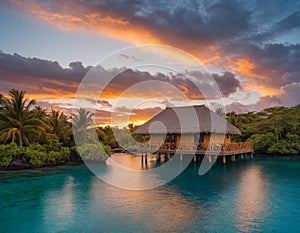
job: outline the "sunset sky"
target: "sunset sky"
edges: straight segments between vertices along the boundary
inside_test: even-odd
[[[257,111],[268,107],[280,105],[289,106],[300,104],[300,1],[273,1],[174,1],[170,5],[170,1],[82,0],[51,1],[29,0],[0,0],[0,92],[6,94],[12,88],[24,89],[30,98],[35,98],[40,106],[64,110],[69,114],[73,106],[75,94],[81,81],[91,67],[98,65],[101,59],[121,49],[136,45],[149,44],[167,45],[161,49],[142,49],[126,50],[110,57],[110,62],[105,65],[101,64],[101,75],[116,75],[114,81],[105,88],[106,92],[97,101],[98,124],[110,123],[110,112],[129,117],[132,122],[141,123],[160,111],[167,105],[184,105],[188,102],[177,95],[176,91],[181,92],[190,99],[192,104],[204,104],[206,99],[183,74],[190,74],[200,80],[204,80],[201,72],[196,70],[192,63],[197,60],[214,79],[219,88],[227,112],[234,111],[238,112]],[[130,69],[140,64],[157,64],[175,66],[179,73],[155,68]],[[218,106],[215,101],[219,96],[211,95],[209,99],[211,106]],[[156,86],[155,82],[164,82],[176,88]],[[134,89],[129,88],[140,82],[143,83]],[[154,81],[147,86],[147,80]],[[122,101],[116,104],[122,94]],[[144,104],[137,105],[138,100]],[[89,99],[87,95],[87,109]]]

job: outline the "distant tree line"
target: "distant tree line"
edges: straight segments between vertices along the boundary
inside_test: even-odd
[[[283,107],[272,107],[259,112],[251,112],[244,114],[237,114],[234,112],[229,113],[225,116],[228,121],[240,129],[242,134],[233,136],[233,140],[238,141],[249,141],[254,143],[254,149],[256,153],[287,155],[299,154],[300,150],[300,105],[291,108]]]
[[[86,159],[93,160],[105,159],[111,153],[111,149],[121,147],[125,149],[131,148],[135,148],[138,142],[143,142],[148,140],[150,136],[135,135],[134,132],[138,126],[129,124],[127,129],[113,128],[109,126],[101,127],[94,127],[93,122],[93,114],[82,108],[77,110],[77,113],[69,116],[61,111],[52,109],[46,109],[36,105],[36,101],[27,99],[24,91],[12,89],[6,98],[0,92],[0,167],[26,166],[30,167],[35,166],[45,166],[58,164],[70,160],[81,160],[78,152],[87,156]],[[238,141],[250,141],[254,143],[254,148],[257,153],[267,153],[287,155],[288,154],[299,154],[300,148],[300,105],[290,108],[282,107],[275,107],[266,109],[260,112],[250,112],[246,114],[238,114],[232,112],[225,115],[222,111],[218,110],[217,113],[224,117],[230,122],[241,130],[242,134],[233,136],[233,140]],[[89,140],[93,135],[90,130],[96,130],[96,136],[99,141],[99,145],[89,144]],[[73,133],[74,129],[76,132],[77,142],[81,142],[76,148]]]

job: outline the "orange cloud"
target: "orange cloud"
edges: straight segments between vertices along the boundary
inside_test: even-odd
[[[234,69],[242,75],[249,77],[261,79],[261,76],[257,75],[254,71],[255,67],[256,67],[255,63],[246,58],[240,58],[236,60],[233,66]]]
[[[97,110],[95,114],[96,124],[99,125],[118,125],[122,124],[123,125],[127,125],[131,123],[138,125],[138,124],[142,124],[163,110],[159,107],[130,109],[123,107],[120,108],[117,108],[112,111],[101,110]]]
[[[93,31],[115,38],[132,42],[136,44],[143,43],[158,43],[162,42],[149,31],[142,27],[137,27],[132,25],[127,21],[121,18],[114,17],[103,11],[101,12],[95,12],[89,7],[76,1],[53,1],[49,4],[45,4],[31,0],[20,1],[18,0],[11,0],[10,3],[25,10],[38,19],[42,20],[61,30],[67,31],[84,29],[88,31]]]
[[[26,96],[28,99],[41,100],[57,99],[58,97],[62,99],[70,99],[74,98],[75,94],[73,93],[67,93],[69,92],[63,93],[61,91],[59,95],[58,95],[55,93],[49,93],[51,94],[45,93],[36,93],[26,92]],[[3,95],[7,97],[9,96],[7,95]]]
[[[199,61],[204,65],[212,66],[217,64],[223,59],[222,56],[218,50],[217,46],[211,45],[207,45],[205,49],[197,51],[191,51],[194,55],[200,58]]]
[[[113,16],[97,7],[97,12],[92,8],[73,0],[65,1],[53,1],[49,4],[45,4],[31,0],[19,1],[21,0],[10,0],[11,4],[20,8],[21,8],[38,19],[43,21],[61,30],[66,31],[94,32],[120,40],[123,40],[135,44],[169,44],[168,38],[162,39],[161,36],[164,32],[153,32],[145,26],[141,24],[132,24],[127,20]],[[195,60],[204,65],[211,65],[222,57],[217,51],[214,45],[208,45],[203,48],[198,45],[198,49],[192,48],[184,43],[174,41],[173,45],[188,51],[196,57],[191,58],[179,52],[167,47],[159,49],[158,53],[162,56],[174,59],[174,61],[188,65],[190,64],[195,65]],[[151,50],[153,53],[153,48]]]
[[[179,36],[169,35],[158,27],[147,27],[141,19],[138,23],[129,18],[121,17],[114,12],[100,7],[94,8],[78,1],[71,0],[67,1],[53,1],[46,3],[40,1],[30,0],[10,0],[11,4],[23,9],[38,19],[48,23],[53,26],[61,30],[68,31],[73,30],[83,32],[94,32],[121,40],[125,40],[134,44],[152,43],[155,44],[166,43],[183,49],[189,52],[196,57],[203,65],[220,67],[226,70],[231,69],[237,73],[247,78],[255,79],[256,84],[253,83],[251,88],[255,89],[263,95],[266,95],[278,93],[278,89],[270,88],[270,84],[271,76],[277,72],[273,70],[268,71],[255,61],[245,57],[226,57],[227,53],[223,51],[215,44],[209,41],[204,44],[199,43],[191,37],[191,41],[185,41],[188,37],[185,35]],[[157,51],[165,56],[174,58],[175,62],[178,61],[185,63],[193,63],[193,61],[187,61],[186,56],[178,56],[178,53],[174,54],[174,52],[166,47],[163,51]],[[110,98],[121,93],[111,89],[104,97]]]
[[[256,83],[246,81],[242,83],[242,85],[244,90],[254,90],[258,92],[262,97],[265,96],[272,96],[282,94],[282,89],[269,87],[263,86]]]

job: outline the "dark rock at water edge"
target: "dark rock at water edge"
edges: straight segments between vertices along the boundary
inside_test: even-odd
[[[13,158],[12,162],[10,164],[7,168],[8,169],[13,169],[11,170],[18,169],[31,168],[32,166],[28,163],[24,162],[24,160],[20,158]]]

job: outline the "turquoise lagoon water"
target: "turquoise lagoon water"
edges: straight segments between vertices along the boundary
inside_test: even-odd
[[[104,183],[96,177],[83,165],[69,165],[57,167],[32,170],[0,172],[0,233],[15,232],[29,233],[38,232],[181,232],[300,232],[300,158],[260,158],[256,157],[254,161],[240,161],[234,164],[217,164],[204,176],[198,176],[199,165],[192,164],[178,177],[170,183],[158,188],[147,191],[131,191],[119,189]]]

